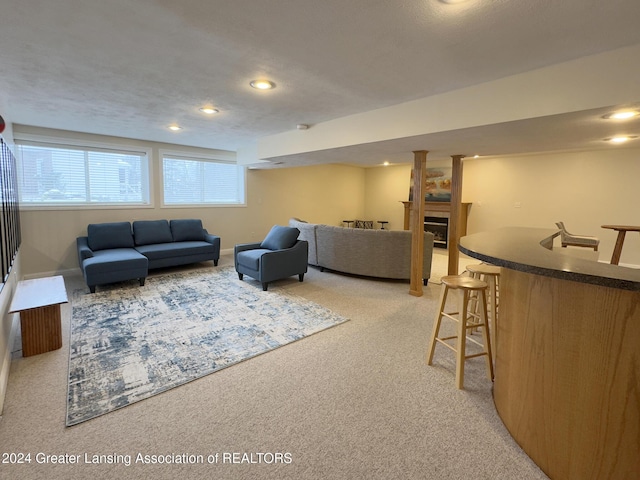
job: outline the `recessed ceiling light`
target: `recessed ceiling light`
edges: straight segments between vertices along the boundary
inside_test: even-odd
[[[640,112],[636,111],[628,110],[624,111],[620,111],[605,115],[603,118],[607,119],[624,120],[633,118],[640,115]]]
[[[206,114],[212,115],[220,112],[218,111],[220,110],[210,107],[203,107],[199,109],[202,112]]]
[[[267,90],[275,88],[275,83],[268,80],[254,80],[250,82],[251,87],[261,90]]]
[[[386,161],[384,162],[383,163],[384,166],[389,166],[390,164],[390,162],[388,161]]]
[[[463,3],[469,0],[439,0],[443,3],[448,4],[456,4]]]
[[[621,143],[637,138],[637,136],[619,135],[621,136],[617,136],[605,139],[605,141],[618,144]]]
[[[170,125],[168,128],[173,131],[178,131],[182,129],[183,128],[178,125],[174,124],[175,125]]]

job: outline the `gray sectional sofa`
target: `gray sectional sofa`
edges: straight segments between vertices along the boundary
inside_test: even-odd
[[[289,222],[289,226],[300,229],[299,240],[308,241],[308,264],[341,272],[365,276],[395,279],[410,279],[411,251],[411,231],[379,230],[341,227],[309,223],[293,217]],[[432,233],[424,232],[423,283],[426,285],[430,277],[434,238]]]
[[[78,237],[76,241],[79,264],[90,292],[94,293],[97,285],[136,279],[143,285],[150,269],[175,266],[211,260],[217,265],[220,255],[220,237],[209,234],[203,227],[200,219],[177,219],[172,221],[162,220],[106,223],[88,225],[87,236]]]

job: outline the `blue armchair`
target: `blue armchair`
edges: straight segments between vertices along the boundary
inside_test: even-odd
[[[251,243],[234,245],[234,263],[239,279],[242,280],[245,274],[262,283],[263,291],[267,291],[268,283],[295,275],[299,275],[299,281],[302,282],[308,267],[308,242],[297,239],[300,231],[296,228],[275,225],[261,243]]]

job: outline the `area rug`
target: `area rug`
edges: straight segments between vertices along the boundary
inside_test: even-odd
[[[233,266],[150,277],[143,288],[129,282],[113,286],[93,294],[78,291],[73,294],[67,414],[66,426],[74,425],[126,406],[346,321],[346,319],[273,283],[265,293],[257,282],[239,280]]]

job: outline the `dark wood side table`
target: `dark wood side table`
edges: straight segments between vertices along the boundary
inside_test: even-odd
[[[381,230],[385,230],[385,225],[389,223],[388,221],[377,221],[377,223],[381,224]]]
[[[611,260],[611,265],[618,265],[620,258],[625,238],[626,232],[631,231],[640,232],[640,226],[634,226],[612,225],[602,225],[601,228],[610,229],[617,231],[618,235],[616,241]]]
[[[23,357],[30,356],[62,348],[61,315],[60,305],[68,302],[63,276],[55,276],[22,281],[18,282],[11,304],[9,313],[20,313]]]

